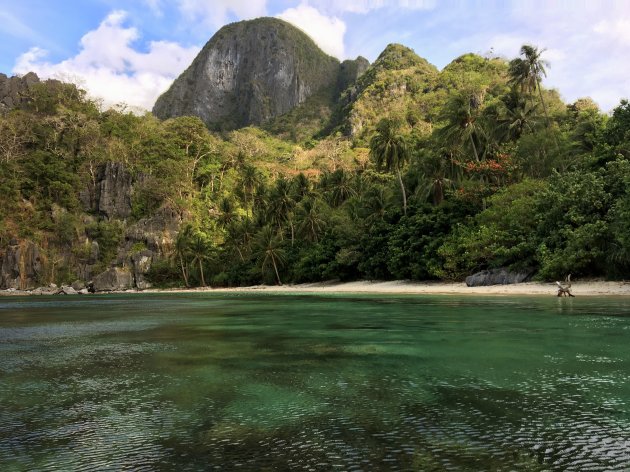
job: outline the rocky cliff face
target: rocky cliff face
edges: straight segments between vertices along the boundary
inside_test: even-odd
[[[131,215],[132,207],[133,177],[122,162],[107,162],[98,169],[94,184],[80,192],[80,198],[86,211],[98,214],[110,219],[115,218],[126,219]]]
[[[8,77],[4,74],[0,73],[0,112],[7,111],[19,106],[28,100],[28,93],[30,88],[35,84],[39,83],[40,81],[37,75],[30,71],[29,73],[21,77],[16,76],[12,77]]]
[[[338,79],[338,91],[341,93],[356,82],[368,69],[370,65],[369,61],[365,58],[359,55],[356,60],[346,60],[341,63],[340,71]]]
[[[24,241],[12,240],[0,258],[0,289],[12,288],[22,290],[34,288],[38,285],[40,276],[42,275],[42,263],[39,247],[32,242],[28,241]]]
[[[337,86],[340,65],[337,60],[323,53],[305,33],[280,19],[263,18],[226,25],[207,43],[191,65],[156,102],[153,112],[157,117],[164,119],[177,116],[191,115],[200,117],[210,128],[232,129],[252,124],[258,125],[287,112],[323,88]]]

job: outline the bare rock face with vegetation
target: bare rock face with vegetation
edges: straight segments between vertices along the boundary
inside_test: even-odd
[[[116,218],[127,219],[131,214],[132,210],[131,197],[133,186],[133,180],[132,176],[121,162],[108,162],[97,168],[93,181],[82,191],[80,196],[85,210],[92,212],[99,213],[108,218]]]
[[[310,38],[300,30],[281,20],[269,18],[262,18],[228,25],[219,30],[205,46],[190,66],[156,102],[153,112],[157,117],[164,119],[177,116],[191,115],[200,117],[211,129],[232,129],[252,124],[258,125],[287,112],[323,88],[336,84],[340,65],[338,61],[322,52]]]
[[[93,285],[95,291],[99,292],[118,291],[132,288],[133,284],[133,276],[131,272],[125,269],[114,267],[116,268],[111,268],[104,272],[99,274],[94,278]]]
[[[25,102],[29,94],[29,89],[33,86],[31,85],[41,82],[35,73],[31,72],[21,77],[8,77],[4,74],[0,73],[0,112],[12,109]]]
[[[42,272],[42,263],[39,246],[30,241],[20,241],[13,239],[9,243],[0,259],[0,288],[10,288],[22,290],[34,288],[37,286],[37,281]]]

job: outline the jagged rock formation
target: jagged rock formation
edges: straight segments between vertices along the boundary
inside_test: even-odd
[[[8,77],[4,74],[0,73],[0,113],[18,107],[28,101],[29,97],[29,91],[33,85],[39,83],[40,81],[37,75],[32,72],[30,72],[21,77],[18,76]]]
[[[97,169],[95,181],[91,187],[83,190],[80,194],[80,198],[86,211],[97,213],[108,218],[115,218],[126,219],[131,215],[132,209],[132,201],[133,179],[131,174],[122,162],[108,162]]]
[[[131,257],[133,268],[134,283],[137,288],[142,290],[151,287],[151,285],[146,279],[146,275],[149,271],[151,267],[154,255],[154,252],[149,250],[145,250],[134,254]]]
[[[368,69],[370,65],[369,61],[365,58],[359,55],[356,60],[346,60],[341,63],[337,88],[340,93],[356,82]]]
[[[132,265],[133,286],[139,289],[150,288],[150,284],[146,279],[146,275],[149,271],[154,259],[164,257],[173,251],[176,237],[182,223],[182,215],[178,212],[167,207],[162,207],[152,217],[142,219],[125,229],[125,244],[119,249],[116,265]],[[147,248],[139,251],[132,249],[137,245]]]
[[[133,285],[133,277],[131,272],[125,269],[117,267],[113,267],[95,277],[93,281],[93,287],[96,292],[101,292],[125,290],[131,288]]]
[[[281,20],[270,17],[230,24],[220,29],[203,48],[191,65],[156,102],[152,112],[161,119],[189,115],[198,116],[211,128],[232,129],[252,124],[259,125],[287,112],[323,88],[337,86],[340,64],[336,59],[323,53],[304,32]]]
[[[263,128],[278,137],[300,143],[317,136],[328,134],[338,125],[340,119],[339,98],[344,91],[355,84],[357,80],[369,67],[369,62],[364,58],[360,56],[354,60],[346,60],[341,64],[337,81],[336,87],[326,87],[308,98],[302,103],[283,115],[272,120],[264,125]]]
[[[167,254],[172,250],[176,236],[182,222],[182,215],[176,211],[167,207],[163,207],[150,217],[140,219],[134,224],[128,227],[125,233],[125,238],[128,244],[141,243],[148,249],[159,255]]]
[[[14,239],[10,241],[0,260],[0,289],[15,289],[24,290],[35,288],[38,284],[39,279],[42,274],[42,261],[40,255],[40,248],[34,243],[30,241],[19,241]]]

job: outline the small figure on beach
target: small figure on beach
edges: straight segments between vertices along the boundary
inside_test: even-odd
[[[570,273],[567,277],[565,282],[556,281],[556,283],[558,287],[558,291],[557,295],[558,297],[565,296],[574,297],[574,296],[571,292],[571,275]]]

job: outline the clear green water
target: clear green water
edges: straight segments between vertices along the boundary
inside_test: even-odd
[[[509,298],[360,296],[182,295],[0,298],[0,462],[2,471],[148,470],[167,471],[228,470],[436,470],[630,470],[630,299]]]

